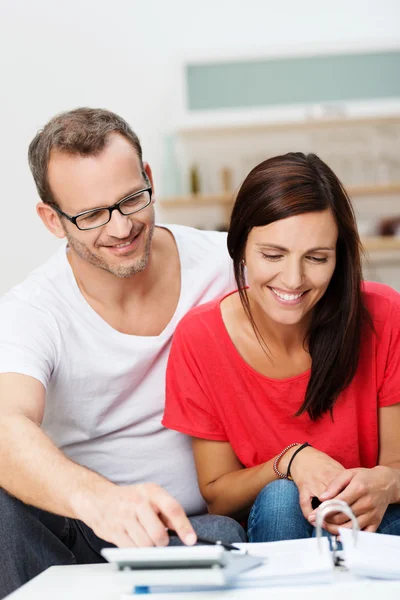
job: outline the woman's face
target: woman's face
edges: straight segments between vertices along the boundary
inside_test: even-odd
[[[301,323],[324,294],[333,275],[336,263],[336,247],[338,231],[334,218],[330,210],[307,213],[283,219],[261,227],[255,227],[250,231],[245,248],[245,261],[247,269],[247,279],[252,300],[256,302],[261,310],[276,323],[290,325]]]

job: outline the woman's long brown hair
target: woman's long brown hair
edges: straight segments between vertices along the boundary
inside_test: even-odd
[[[307,338],[308,346],[312,361],[311,374],[303,404],[297,412],[296,417],[307,411],[312,420],[316,420],[327,411],[332,413],[334,404],[340,394],[351,382],[355,374],[359,360],[362,328],[366,324],[371,325],[371,320],[363,303],[361,287],[362,278],[361,259],[362,248],[358,233],[354,212],[349,198],[338,178],[328,166],[314,154],[305,154],[298,152],[270,158],[257,166],[247,176],[240,189],[233,208],[228,235],[228,249],[234,264],[235,277],[244,310],[260,342],[260,335],[251,312],[249,300],[246,290],[246,280],[243,259],[248,236],[252,228],[266,225],[276,221],[304,213],[331,210],[338,228],[338,237],[336,249],[336,267],[326,292],[314,308]]]

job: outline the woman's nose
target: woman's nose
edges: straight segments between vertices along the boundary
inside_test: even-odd
[[[304,277],[302,263],[297,261],[292,261],[288,260],[282,273],[281,277],[282,283],[286,288],[288,290],[295,290],[301,287]]]

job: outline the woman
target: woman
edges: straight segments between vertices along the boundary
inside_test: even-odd
[[[350,505],[363,530],[400,534],[400,332],[400,294],[379,283],[362,283],[359,236],[351,203],[334,172],[314,154],[291,153],[264,161],[250,172],[240,189],[233,210],[228,236],[228,248],[233,261],[238,291],[192,310],[180,323],[175,333],[167,374],[167,399],[163,425],[191,435],[200,489],[211,513],[247,518],[249,541],[269,541],[313,536],[315,520],[315,500],[342,499]],[[323,524],[328,533],[337,533],[339,526],[351,526],[346,516],[335,514]]]

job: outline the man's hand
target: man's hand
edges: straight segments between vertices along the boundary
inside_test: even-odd
[[[371,469],[362,468],[348,469],[338,474],[329,484],[320,497],[321,501],[336,499],[345,501],[351,508],[358,520],[361,529],[371,532],[375,532],[379,526],[388,506],[393,500],[393,489],[395,484],[392,469],[384,466],[378,466]],[[349,528],[353,525],[342,512],[327,516],[324,527],[328,531],[333,534],[338,534],[338,526]],[[309,517],[310,522],[315,523],[315,510]]]
[[[158,485],[151,483],[145,483],[128,486],[118,486],[111,483],[102,489],[100,493],[94,494],[90,500],[86,497],[81,506],[77,510],[78,517],[91,527],[97,536],[119,547],[133,547],[168,546],[169,538],[166,528],[173,529],[185,545],[193,545],[198,539],[182,507],[171,495]]]
[[[313,511],[311,503],[314,496],[319,497],[326,489],[328,484],[337,476],[344,471],[344,467],[338,462],[330,457],[326,454],[312,447],[306,447],[297,454],[294,459],[291,466],[291,475],[299,490],[300,502],[301,511],[307,520]],[[292,454],[296,451],[296,447],[289,453],[285,453],[280,462],[281,466],[285,470]]]

